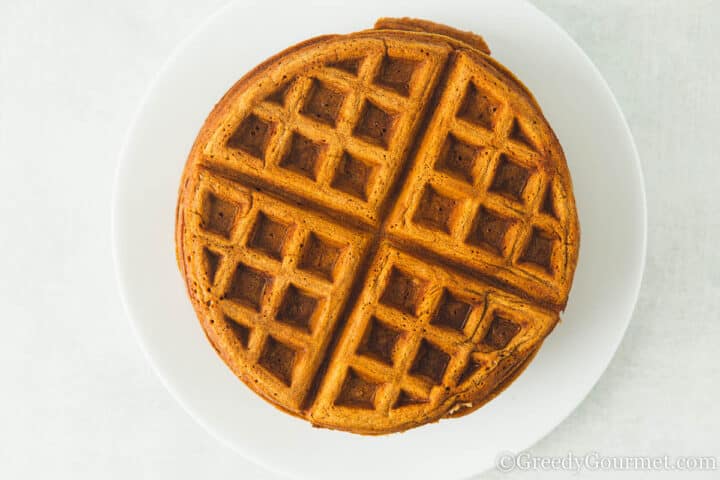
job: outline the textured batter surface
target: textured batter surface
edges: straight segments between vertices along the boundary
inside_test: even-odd
[[[374,30],[310,40],[269,59],[238,82],[217,105],[198,136],[184,172],[177,212],[177,256],[194,306],[208,338],[227,364],[249,387],[280,408],[320,426],[367,434],[390,433],[474,410],[494,396],[524,368],[556,323],[568,297],[578,253],[579,231],[570,178],[560,145],[529,92],[503,67],[489,57],[489,50],[480,36],[419,20],[381,19]]]

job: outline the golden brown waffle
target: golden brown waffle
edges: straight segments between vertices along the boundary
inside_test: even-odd
[[[238,82],[217,105],[200,132],[187,163],[180,191],[176,228],[178,260],[199,319],[215,350],[248,386],[280,408],[320,426],[367,434],[389,433],[472,411],[494,396],[520,373],[557,322],[567,299],[578,254],[579,232],[570,178],[560,145],[528,90],[492,58],[481,36],[418,20],[381,19],[375,30],[310,40],[269,59]]]

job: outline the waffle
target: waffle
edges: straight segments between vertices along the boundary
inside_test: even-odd
[[[556,324],[568,298],[579,249],[579,230],[570,177],[562,149],[531,93],[505,68],[492,59],[482,37],[421,20],[380,19],[373,30],[314,38],[270,58],[236,83],[219,102],[200,131],[187,162],[180,189],[176,227],[177,259],[196,313],[211,344],[234,373],[253,390],[278,408],[323,427],[374,435],[395,432],[475,410],[505,388],[531,360]]]

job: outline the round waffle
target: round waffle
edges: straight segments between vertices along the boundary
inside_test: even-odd
[[[186,165],[180,189],[176,227],[177,259],[196,313],[210,342],[233,372],[253,390],[279,408],[319,426],[366,434],[390,433],[472,411],[496,395],[520,373],[557,322],[569,294],[578,253],[579,229],[569,172],[560,145],[530,92],[505,68],[491,58],[482,37],[419,20],[380,19],[374,30],[315,38],[288,49],[261,64],[235,84],[218,103],[200,131]]]

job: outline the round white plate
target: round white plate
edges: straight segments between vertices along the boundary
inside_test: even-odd
[[[427,6],[414,1],[363,0],[336,7],[313,2],[289,2],[281,8],[274,2],[241,2],[225,7],[178,48],[157,76],[133,125],[119,163],[114,204],[114,247],[119,286],[127,312],[146,352],[168,389],[197,421],[244,456],[272,470],[295,478],[365,478],[369,475],[422,478],[466,478],[491,467],[499,451],[520,451],[531,446],[555,427],[582,401],[608,365],[625,331],[634,308],[644,266],[646,237],[646,214],[642,175],[633,141],[621,111],[601,75],[570,37],[532,5],[521,1],[444,0]],[[535,94],[564,148],[573,178],[582,232],[580,259],[567,309],[562,320],[524,374],[496,399],[469,416],[383,437],[366,437],[312,428],[309,424],[282,413],[259,398],[231,374],[207,342],[192,309],[176,266],[173,234],[175,204],[180,175],[193,140],[211,107],[236,80],[265,58],[297,42],[319,34],[349,32],[371,27],[379,16],[415,16],[482,33],[497,59],[510,68]]]

